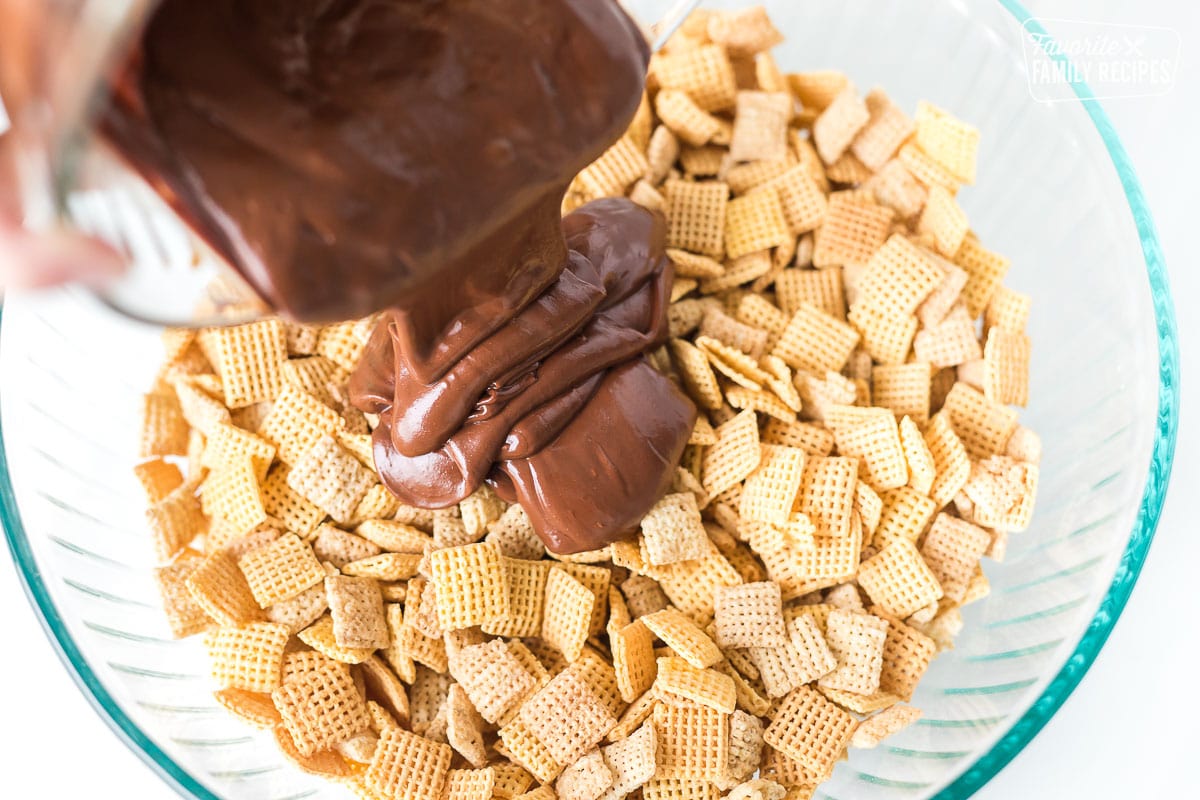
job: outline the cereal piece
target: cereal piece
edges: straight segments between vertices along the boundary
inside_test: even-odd
[[[714,709],[698,705],[676,706],[660,703],[653,710],[652,718],[658,741],[657,768],[654,779],[682,778],[715,781],[722,777],[727,763],[729,744],[726,715]]]
[[[564,664],[563,668],[577,674],[585,680],[599,699],[609,710],[615,718],[624,711],[625,703],[621,698],[614,670],[609,660],[592,646],[584,646],[580,659],[568,665]]]
[[[772,722],[764,733],[764,742],[813,772],[822,775],[831,770],[852,736],[857,724],[851,715],[826,699],[814,689],[801,686],[789,693],[780,706]]]
[[[793,101],[789,93],[783,92],[742,91],[737,94],[737,107],[730,153],[735,162],[764,160],[768,161],[785,159],[788,154],[787,134]]]
[[[362,578],[369,578],[379,581],[393,581],[406,580],[415,576],[422,561],[422,556],[415,554],[383,553],[347,563],[341,569],[342,573],[348,576]]]
[[[539,635],[542,627],[548,577],[551,569],[546,562],[514,559],[504,557],[504,573],[508,588],[509,602],[509,611],[506,617],[494,619],[482,624],[482,629],[486,634],[511,637],[530,637]]]
[[[947,257],[952,257],[957,253],[969,228],[968,219],[950,192],[940,186],[932,186],[917,224],[918,232],[932,234],[938,252]]]
[[[353,516],[354,510],[367,491],[376,481],[375,475],[366,469],[331,436],[325,436],[294,464],[287,477],[288,485],[305,498],[325,511],[338,522],[346,522]]]
[[[759,582],[724,588],[718,591],[715,602],[716,643],[723,648],[770,647],[784,643],[786,636],[782,611],[782,604],[779,586],[772,582]]]
[[[183,484],[184,480],[182,473],[176,465],[159,458],[144,462],[134,467],[134,473],[146,494],[148,503],[152,505],[163,499]]]
[[[607,150],[580,173],[577,180],[587,194],[594,198],[624,196],[626,189],[639,178],[648,172],[649,165],[643,151],[627,134],[611,146]]]
[[[167,621],[174,638],[184,638],[206,630],[212,621],[187,589],[186,581],[195,569],[203,562],[202,558],[189,554],[184,554],[171,565],[155,570],[155,576]]]
[[[555,789],[559,800],[597,800],[613,785],[614,776],[603,755],[599,749],[593,749],[564,769],[555,782]]]
[[[726,181],[735,195],[743,195],[763,186],[786,173],[794,163],[794,159],[787,147],[786,131],[783,137],[785,153],[777,159],[752,161],[728,165],[721,178]],[[735,135],[737,129],[735,120]]]
[[[765,381],[766,385],[791,412],[796,413],[802,410],[802,401],[798,391],[795,386],[791,370],[782,360],[776,356],[767,354],[762,359],[762,367],[769,374]],[[794,417],[790,416],[786,419],[778,417],[781,421],[789,423],[794,421]]]
[[[928,155],[915,143],[911,141],[902,145],[897,155],[897,159],[904,165],[907,170],[927,187],[939,186],[952,193],[956,193],[961,185],[961,181]]]
[[[793,369],[820,372],[828,370],[840,370],[857,344],[859,336],[855,330],[845,323],[804,302],[792,316],[773,353]]]
[[[816,308],[828,316],[841,320],[846,318],[846,305],[843,290],[842,270],[838,267],[825,269],[785,269],[776,279],[776,293],[780,307],[785,314],[792,315],[805,304]]]
[[[768,339],[768,332],[753,326],[742,323],[720,311],[713,309],[706,312],[701,323],[697,345],[701,340],[710,341],[715,340],[729,348],[733,348],[755,361],[764,355]],[[721,351],[711,352],[702,347],[711,358],[715,355],[719,356]],[[751,364],[751,375],[757,374],[757,368]]]
[[[1023,426],[1018,426],[1010,436],[1004,454],[1016,460],[1036,464],[1041,461],[1042,447],[1040,437],[1032,430]]]
[[[680,163],[687,175],[694,177],[715,177],[720,170],[727,151],[723,148],[713,145],[701,147],[687,147],[682,150],[680,156]]]
[[[447,728],[448,744],[474,767],[481,768],[487,765],[487,754],[483,734],[483,722],[460,684],[452,684],[449,688],[446,702]]]
[[[645,177],[652,185],[656,186],[662,183],[674,165],[680,154],[680,145],[678,140],[668,127],[660,124],[652,132],[646,151],[646,156],[648,165]]]
[[[262,612],[254,598],[234,555],[224,551],[218,551],[206,557],[185,579],[186,586],[192,597],[205,613],[220,625],[235,626],[263,618]]]
[[[653,73],[661,88],[667,90],[680,90],[687,93],[701,108],[710,111],[720,110],[732,107],[736,101],[737,87],[732,65],[725,48],[712,44],[705,44],[688,50],[656,56],[653,65]]]
[[[773,189],[777,191],[787,225],[792,234],[798,235],[817,229],[825,221],[828,209],[825,194],[804,165],[797,165],[789,168],[785,172],[757,187],[755,191]]]
[[[774,26],[764,8],[759,6],[741,10],[725,12],[715,11],[707,18],[707,34],[712,41],[724,46],[733,57],[749,57],[771,49],[784,41],[784,37]]]
[[[558,568],[577,580],[591,592],[594,598],[588,631],[590,635],[597,635],[603,632],[607,607],[608,591],[612,576],[611,570],[603,566],[591,566],[586,564],[564,562],[557,565]],[[603,554],[602,561],[608,561],[608,550],[606,548],[596,552]]]
[[[639,619],[619,629],[610,629],[609,634],[614,669],[621,698],[626,702],[631,703],[648,690],[653,683],[656,673],[656,663],[653,652],[653,643],[654,637],[643,621]]]
[[[553,759],[560,764],[571,764],[601,741],[606,733],[616,724],[616,718],[584,679],[569,669],[556,676],[521,707],[518,718],[538,740],[543,743]]]
[[[349,533],[329,524],[324,524],[319,527],[312,543],[312,550],[320,561],[330,563],[339,569],[347,564],[378,555],[382,552],[377,545],[359,536]]]
[[[908,540],[898,539],[859,566],[857,578],[860,585],[873,601],[894,616],[904,618],[943,596],[943,591],[935,576],[921,557],[914,544]]]
[[[474,769],[452,769],[448,771],[445,793],[445,800],[492,800],[495,779],[495,774],[492,767]]]
[[[881,493],[882,509],[879,522],[874,535],[873,544],[880,549],[900,540],[915,544],[937,511],[936,503],[918,492],[908,487],[901,487]]]
[[[805,461],[800,490],[796,504],[796,509],[808,516],[815,526],[817,535],[827,537],[845,537],[850,531],[850,523],[854,502],[858,465],[856,459],[841,457],[810,457]]]
[[[668,601],[659,584],[651,578],[639,575],[634,575],[621,584],[620,589],[627,602],[631,615],[635,618],[645,616],[663,609],[668,605]]]
[[[895,617],[888,615],[882,608],[872,607],[870,613],[887,620],[889,625],[885,642],[880,683],[881,691],[891,693],[905,701],[910,700],[917,685],[937,651],[937,646],[933,639]]]
[[[647,627],[676,653],[697,669],[702,669],[712,666],[720,661],[722,657],[721,651],[717,646],[692,619],[674,608],[667,608],[641,618]]]
[[[836,537],[817,534],[812,537],[812,544],[801,542],[781,549],[760,553],[771,579],[779,583],[785,600],[799,597],[810,592],[839,584],[853,577],[858,564],[862,543],[862,526],[857,517],[852,515],[849,535]]]
[[[867,749],[873,748],[889,737],[903,730],[921,718],[922,713],[919,709],[909,706],[895,705],[863,721],[855,731],[850,743],[852,747]]]
[[[530,560],[540,559],[545,553],[545,547],[538,537],[524,509],[518,504],[513,504],[507,508],[500,518],[489,525],[489,531],[484,540],[499,547],[503,555],[510,558]]]
[[[900,219],[911,219],[920,213],[927,199],[928,189],[897,159],[892,159],[885,164],[863,185],[872,191],[877,202],[882,205],[893,209]]]
[[[930,394],[932,374],[929,364],[921,361],[908,364],[890,365],[884,364],[876,365],[872,370],[872,389],[871,396],[873,405],[890,409],[897,417],[909,416],[917,423],[924,424],[928,421],[930,409]]]
[[[722,126],[720,120],[702,109],[686,92],[664,89],[656,97],[656,110],[662,123],[684,143],[694,147],[702,146],[719,137]],[[668,193],[668,206],[672,202]],[[673,181],[668,180],[668,185]]]
[[[728,186],[721,182],[696,183],[679,180],[668,180],[665,184],[669,223],[667,237],[667,245],[720,259],[725,255],[725,220],[728,203]]]
[[[968,279],[961,295],[966,300],[968,316],[974,320],[987,308],[1009,269],[1010,261],[1002,256],[983,247],[973,235],[968,235],[953,257],[954,262],[968,273]]]
[[[675,248],[668,248],[666,252],[675,267],[676,278],[681,277],[701,279],[717,278],[725,275],[725,266],[714,259]]]
[[[972,185],[975,181],[977,153],[980,135],[978,129],[955,118],[948,112],[922,100],[918,105],[915,119],[916,125],[916,144],[926,153],[961,182]]]
[[[307,589],[321,582],[325,577],[325,571],[309,546],[293,534],[285,534],[266,546],[254,549],[242,557],[238,563],[257,602],[264,609],[276,603],[295,597]]]
[[[854,203],[837,203],[829,205],[825,218],[817,234],[813,255],[813,265],[818,268],[863,263],[867,263],[888,237],[894,213],[889,207]]]
[[[673,339],[668,343],[672,357],[690,397],[702,408],[711,409],[719,408],[723,401],[722,394],[708,357],[691,343],[680,339]]]
[[[503,559],[497,545],[485,543],[478,543],[433,551],[429,556],[429,574],[436,590],[438,619],[443,630],[451,631],[478,625],[506,617],[509,612],[507,584],[504,575]]]
[[[925,432],[925,440],[932,458],[936,475],[928,493],[938,509],[948,504],[961,489],[969,477],[971,462],[965,447],[952,426],[948,412],[940,412],[933,416]]]
[[[943,407],[948,421],[971,457],[977,459],[1003,452],[1008,439],[1017,426],[1017,414],[1012,410],[988,400],[982,393],[963,383],[957,383],[946,397]]]
[[[328,609],[324,583],[319,582],[289,599],[275,603],[266,609],[266,616],[269,621],[285,625],[291,634],[295,635],[321,617]],[[333,567],[324,570],[325,574],[333,574]]]
[[[666,657],[657,659],[657,675],[654,682],[654,690],[664,703],[679,704],[681,699],[728,714],[733,712],[736,704],[736,694],[732,678],[711,669],[698,669],[689,664],[685,659],[677,657]]]
[[[948,367],[967,363],[981,358],[982,354],[973,323],[963,314],[951,313],[940,323],[917,334],[913,343],[917,358],[938,367]]]
[[[946,600],[962,605],[969,586],[975,575],[981,558],[991,543],[991,537],[988,532],[964,520],[942,513],[937,515],[921,546],[921,555],[942,587]]]
[[[663,567],[658,576],[664,592],[678,609],[696,621],[707,622],[713,616],[713,598],[717,589],[722,586],[734,585],[741,582],[741,577],[725,557],[715,550],[703,559]]]
[[[657,764],[657,735],[652,723],[646,723],[638,727],[636,731],[603,748],[603,757],[612,774],[612,786],[603,796],[605,800],[616,800],[642,786],[654,776]]]
[[[730,733],[729,763],[727,770],[727,777],[734,781],[748,780],[758,770],[761,760],[763,745],[762,735],[763,723],[758,717],[736,709],[729,719]]]
[[[875,88],[866,96],[865,103],[869,113],[869,120],[853,141],[850,150],[870,171],[877,172],[894,154],[915,129],[914,122],[897,106],[890,99],[883,90]]]
[[[151,505],[145,512],[146,522],[151,534],[155,560],[159,563],[168,563],[184,547],[208,528],[208,521],[204,515],[201,502],[195,495],[192,488],[185,484],[170,492],[166,497]]]
[[[791,90],[805,107],[820,110],[826,109],[848,84],[848,78],[844,73],[832,70],[820,70],[808,72],[787,74],[787,78]]]
[[[185,418],[181,409],[179,400],[174,393],[161,392],[144,394],[140,445],[138,455],[143,458],[168,455],[182,455],[186,453],[188,441],[188,422]]]
[[[746,478],[739,505],[739,515],[745,519],[769,523],[781,527],[786,525],[801,484],[805,459],[805,452],[797,448],[775,445],[761,445],[763,455],[759,467]]]
[[[817,118],[812,127],[812,138],[818,153],[825,164],[830,164],[838,160],[851,144],[857,135],[870,120],[870,111],[852,84],[846,83]]]
[[[533,782],[533,776],[517,764],[502,761],[493,763],[494,778],[493,795],[504,800],[509,800],[525,792]]]
[[[282,367],[287,358],[286,339],[283,323],[276,318],[242,325],[205,330],[212,352],[210,357],[220,377],[226,406],[233,409],[276,398],[284,386]]]
[[[610,742],[618,742],[627,738],[651,716],[653,710],[659,703],[653,692],[647,691],[630,705],[620,717],[616,726],[606,735],[605,739]]]
[[[266,479],[259,485],[264,510],[269,517],[279,520],[286,529],[306,538],[312,534],[326,517],[326,512],[295,491],[287,482],[290,469],[285,465],[277,464],[267,475]]]
[[[269,442],[253,434],[227,423],[220,423],[213,426],[206,440],[206,447],[201,461],[202,465],[215,470],[242,459],[249,459],[254,468],[256,478],[259,482],[264,479],[276,453],[276,448]]]
[[[837,609],[829,614],[825,638],[830,651],[837,661],[837,667],[818,681],[822,687],[837,689],[861,695],[872,695],[878,690],[882,664],[883,650],[888,622],[868,614]]]
[[[355,369],[371,333],[375,329],[376,318],[370,317],[359,320],[327,325],[321,329],[315,349],[317,354],[328,358],[346,371],[351,372]]]
[[[259,729],[271,729],[282,722],[281,718],[271,699],[269,694],[227,688],[214,692],[213,696],[219,705],[243,722]]]
[[[635,203],[647,209],[661,213],[665,212],[666,198],[655,188],[643,178],[637,181],[629,192],[628,198]],[[672,303],[677,298],[673,296]]]
[[[791,646],[799,657],[796,669],[791,676],[798,686],[823,678],[837,667],[837,659],[831,650],[821,629],[818,625],[814,616],[810,614],[797,614],[787,624],[788,635]]]
[[[569,662],[578,659],[588,635],[594,605],[596,601],[595,595],[576,579],[561,568],[550,569],[545,588],[545,600],[540,634],[542,639],[562,653]]]
[[[447,782],[454,750],[448,745],[431,741],[395,726],[384,730],[364,779],[366,786],[381,796],[401,800],[443,800],[443,792]]]
[[[384,614],[382,597],[377,582],[371,579],[340,576],[325,577],[324,583],[333,625],[334,640],[339,647],[355,649],[380,649],[388,646],[389,634]]]
[[[344,384],[347,379],[345,371],[332,361],[321,356],[313,356],[305,358],[292,358],[283,364],[283,375],[285,383],[315,398],[325,405],[334,406],[335,401],[329,389],[330,385]]]
[[[200,487],[202,506],[205,514],[225,520],[238,532],[248,532],[265,522],[267,518],[256,476],[256,468],[249,458],[243,457],[227,464],[222,469],[211,472]]]
[[[283,652],[289,637],[287,630],[282,626],[264,622],[252,622],[240,627],[223,627],[209,633],[204,641],[209,654],[212,679],[223,687],[255,692],[270,692],[280,684]]]
[[[703,454],[701,480],[705,489],[711,496],[719,494],[740,482],[758,467],[761,458],[756,415],[751,409],[742,412],[716,428],[717,442]]]
[[[793,447],[803,450],[807,455],[826,456],[833,450],[834,438],[830,431],[811,424],[796,421],[784,422],[780,420],[768,420],[761,433],[763,443]]]
[[[1028,401],[1030,338],[1023,333],[1011,333],[998,327],[989,330],[984,350],[984,392],[987,399],[994,403],[1025,406]]]
[[[998,286],[985,311],[985,331],[996,327],[1010,334],[1024,333],[1028,322],[1032,301],[1029,295],[1023,294],[1003,286]]]
[[[716,294],[755,281],[771,271],[773,264],[770,251],[765,249],[748,253],[729,261],[722,276],[700,281],[700,291],[704,294]]]
[[[298,751],[305,756],[310,756],[319,751],[332,748],[369,729],[370,720],[365,703],[347,670],[335,663],[302,674],[274,689],[272,699]]]
[[[1025,530],[1031,521],[1039,474],[1037,465],[1016,461],[1006,456],[993,456],[972,464],[968,481],[964,484],[963,492],[973,504],[973,518],[976,523],[1005,532]]]
[[[860,409],[853,421],[835,423],[827,419],[834,431],[839,453],[846,456],[859,458],[859,475],[878,491],[904,486],[908,481],[908,470],[895,416],[883,408]],[[835,406],[838,411],[848,409],[844,406]]]
[[[280,460],[292,467],[299,462],[325,437],[332,436],[344,426],[344,421],[336,411],[322,403],[316,396],[309,394],[294,386],[288,385],[282,389],[262,427],[262,436],[277,447]]]
[[[307,628],[299,632],[297,636],[300,640],[329,658],[347,664],[359,664],[371,657],[373,649],[343,647],[337,644],[332,619],[327,613]]]
[[[641,525],[648,562],[654,565],[663,565],[701,558],[709,553],[710,547],[701,519],[694,495],[689,492],[666,495],[657,502],[642,520]]]

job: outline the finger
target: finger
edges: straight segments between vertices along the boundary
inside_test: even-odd
[[[71,282],[78,282],[96,286],[109,282],[124,271],[125,263],[117,252],[100,241],[73,234],[61,232],[35,235],[13,226],[0,223],[0,288],[39,288]]]

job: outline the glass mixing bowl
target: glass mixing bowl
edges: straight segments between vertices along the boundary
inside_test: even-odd
[[[873,751],[854,750],[817,797],[861,800],[967,797],[1030,741],[1079,681],[1111,631],[1145,559],[1166,490],[1178,411],[1176,347],[1172,308],[1158,242],[1135,174],[1108,120],[1085,86],[1063,85],[1056,104],[1031,99],[1021,38],[1027,14],[1018,4],[927,0],[883,4],[870,0],[767,0],[766,5],[789,39],[777,56],[786,71],[830,67],[846,70],[863,90],[881,84],[909,111],[924,97],[979,125],[983,133],[977,185],[962,192],[962,202],[982,240],[1013,259],[1008,285],[1034,296],[1032,402],[1024,420],[1042,434],[1045,449],[1038,511],[1030,531],[1012,536],[1006,562],[986,564],[992,594],[964,611],[966,627],[954,650],[937,658],[913,700],[926,714],[919,723]],[[129,471],[135,460],[140,393],[150,384],[160,354],[156,331],[103,312],[85,295],[65,290],[47,296],[7,298],[0,328],[0,434],[3,438],[0,493],[5,531],[36,611],[80,686],[114,730],[178,791],[187,797],[276,800],[349,796],[340,789],[300,774],[282,762],[270,738],[228,719],[212,700],[200,644],[170,640],[153,585],[141,494]],[[655,16],[662,4],[633,0],[633,9]]]

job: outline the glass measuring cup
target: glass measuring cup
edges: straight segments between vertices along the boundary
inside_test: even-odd
[[[12,7],[22,11],[15,26],[6,22],[7,36],[0,30],[0,45],[20,39],[28,49],[24,64],[7,64],[0,58],[0,71],[7,70],[10,80],[0,80],[0,91],[10,95],[14,72],[21,73],[21,90],[8,109],[13,122],[8,145],[15,155],[24,225],[36,231],[72,228],[112,244],[125,258],[129,268],[118,280],[88,291],[105,304],[130,317],[161,325],[196,325],[230,324],[253,319],[271,311],[248,285],[94,129],[95,112],[108,95],[112,72],[129,50],[156,5],[156,0],[40,0],[0,0],[0,12]],[[664,1],[665,14],[646,29],[657,50],[701,0]]]

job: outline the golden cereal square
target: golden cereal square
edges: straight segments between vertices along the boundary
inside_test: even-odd
[[[175,638],[184,638],[206,630],[213,622],[187,589],[186,580],[203,561],[200,557],[189,554],[182,554],[173,564],[155,570],[155,576],[169,626]]]
[[[701,558],[709,554],[710,546],[701,518],[694,494],[686,492],[666,495],[657,502],[640,522],[649,564],[658,566]]]
[[[719,137],[722,129],[722,121],[704,110],[685,92],[672,89],[664,89],[659,92],[655,101],[656,111],[663,124],[685,144],[695,147],[702,146]]]
[[[733,679],[723,673],[710,669],[697,669],[681,658],[672,656],[659,658],[657,662],[657,675],[653,686],[662,703],[677,705],[697,704],[731,715],[736,705],[736,691]]]
[[[886,620],[861,612],[836,609],[829,613],[825,637],[827,644],[837,663],[836,668],[818,681],[820,686],[867,696],[874,694],[878,690],[883,660],[883,652],[888,624]]]
[[[703,453],[701,480],[706,491],[713,497],[741,482],[759,466],[761,457],[757,419],[754,411],[747,409],[715,428],[718,441]]]
[[[699,669],[710,667],[719,662],[722,656],[719,648],[697,623],[678,609],[669,607],[641,618],[642,622],[661,640],[677,654],[693,666]]]
[[[715,631],[717,644],[723,648],[768,647],[782,644],[786,639],[780,587],[774,582],[757,582],[722,588],[718,591],[715,602]]]
[[[223,687],[255,692],[271,692],[280,684],[284,650],[290,635],[284,626],[263,622],[252,622],[240,627],[222,627],[208,634],[206,641],[213,680]]]
[[[980,136],[978,129],[957,119],[948,112],[922,100],[918,105],[915,118],[916,132],[916,143],[922,150],[963,183],[971,184],[975,183],[977,154]]]
[[[365,777],[366,785],[381,796],[398,800],[443,800],[443,793],[448,777],[453,751],[449,745],[432,741],[395,726],[389,726],[382,733]]]
[[[262,436],[277,446],[280,460],[289,465],[295,465],[325,437],[333,435],[346,424],[341,416],[333,409],[322,403],[317,397],[289,384],[280,393],[262,427]]]
[[[287,358],[286,337],[283,323],[276,318],[242,325],[207,330],[213,352],[212,361],[220,376],[226,405],[231,409],[244,407],[264,400],[273,400],[284,387],[283,365]]]
[[[859,340],[859,334],[851,326],[808,303],[802,303],[793,315],[775,347],[773,353],[793,369],[819,373],[829,370],[839,371],[846,363]]]
[[[375,474],[364,467],[331,436],[323,436],[292,467],[286,479],[289,486],[308,501],[327,512],[336,521],[344,523],[351,520],[359,503],[377,480]]]
[[[764,742],[816,774],[823,775],[831,770],[852,736],[857,724],[853,716],[825,698],[814,689],[803,686],[790,692],[780,705],[772,722],[764,733]]]
[[[333,625],[334,640],[338,646],[346,648],[381,649],[388,646],[389,634],[384,612],[382,595],[378,583],[370,578],[360,578],[335,575],[323,579]]]
[[[167,392],[144,394],[139,455],[144,458],[167,455],[182,455],[186,453],[188,441],[188,422],[185,418],[181,409],[179,400],[173,392]]]
[[[568,670],[556,676],[521,707],[518,718],[547,749],[554,760],[560,764],[571,764],[602,740],[617,720],[588,683],[574,671]]]
[[[625,702],[632,703],[651,687],[656,674],[656,663],[653,652],[654,636],[641,619],[632,622],[619,629],[610,629],[609,636],[614,668],[621,697]]]
[[[813,265],[818,268],[866,263],[886,241],[894,215],[893,210],[884,206],[853,203],[830,204],[824,220],[817,232],[813,256]]]
[[[146,494],[147,500],[151,505],[160,501],[182,485],[184,481],[183,475],[177,466],[160,458],[141,463],[133,468],[135,475]]]
[[[812,139],[823,162],[828,165],[836,162],[850,146],[857,135],[870,120],[870,113],[865,103],[852,84],[846,83],[812,125]]]
[[[508,589],[504,574],[503,558],[498,546],[486,542],[434,550],[428,557],[430,577],[436,589],[438,619],[443,630],[450,631],[471,627],[505,617],[509,614]]]
[[[797,498],[796,509],[808,516],[815,526],[817,534],[826,537],[841,537],[849,535],[857,481],[858,464],[855,458],[813,456],[806,460],[802,476],[801,488]]]
[[[185,484],[172,491],[162,499],[152,504],[145,512],[147,524],[151,534],[155,559],[158,563],[167,564],[186,545],[208,529],[208,521],[203,513],[201,501],[196,497],[192,488]]]
[[[805,460],[805,452],[799,448],[761,444],[763,455],[759,467],[745,479],[739,505],[739,516],[745,519],[772,524],[781,527],[786,525],[800,488]]]
[[[219,550],[205,558],[203,562],[194,568],[185,580],[188,591],[199,606],[219,625],[234,626],[262,618],[262,613],[237,563],[237,558],[229,552]]]
[[[692,780],[721,780],[727,764],[729,747],[728,728],[728,716],[712,708],[694,704],[685,706],[660,703],[653,709],[652,718],[658,741],[656,779],[686,778]]]
[[[735,162],[783,160],[788,156],[788,126],[792,113],[793,100],[788,92],[740,91],[737,96],[736,111],[730,154]]]
[[[914,121],[891,101],[883,90],[875,88],[866,96],[865,102],[870,116],[868,122],[853,141],[850,150],[873,173],[885,165],[915,129]]]
[[[667,240],[669,246],[720,259],[725,256],[725,228],[726,212],[729,201],[729,190],[727,185],[721,182],[696,183],[679,180],[667,180],[664,190],[667,204],[669,222]]]
[[[656,56],[653,62],[654,77],[663,89],[685,91],[700,107],[708,111],[724,110],[735,105],[737,97],[737,85],[733,68],[725,48],[712,44],[705,44],[695,48]]]
[[[783,313],[789,315],[794,314],[804,304],[811,305],[829,316],[844,321],[846,314],[843,274],[841,268],[833,267],[824,269],[785,269],[775,278],[776,296]]]
[[[272,691],[272,698],[297,749],[302,755],[310,756],[319,751],[330,749],[370,729],[370,720],[365,703],[348,671],[337,664],[327,664],[320,668],[308,671]]]
[[[899,618],[906,618],[922,608],[942,598],[943,594],[941,586],[913,543],[903,539],[893,542],[859,566],[858,577],[859,584],[875,603],[889,613]]]
[[[524,560],[504,557],[504,573],[508,585],[509,611],[507,617],[491,620],[481,625],[485,634],[522,638],[539,635],[542,624],[547,582],[551,566],[545,562]]]
[[[550,569],[546,582],[545,596],[540,635],[543,640],[562,653],[569,663],[579,659],[588,636],[596,598],[592,592],[578,580],[561,568]]]
[[[295,534],[287,533],[264,547],[257,548],[242,556],[238,563],[257,602],[264,609],[273,604],[292,598],[325,579],[325,572],[309,545],[300,540]]]

